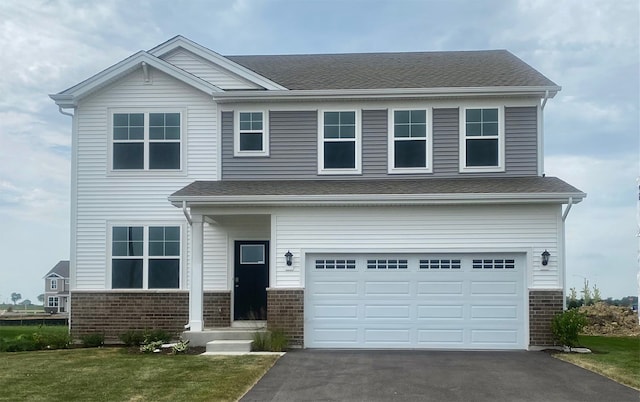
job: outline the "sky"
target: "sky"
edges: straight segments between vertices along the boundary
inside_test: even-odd
[[[59,113],[49,94],[60,92],[140,50],[147,50],[179,34],[224,55],[507,49],[563,87],[561,92],[545,106],[545,171],[548,176],[558,176],[589,195],[582,203],[573,206],[566,221],[567,287],[582,288],[585,279],[599,288],[602,296],[617,298],[638,294],[638,214],[640,57],[639,42],[640,10],[637,0],[422,0],[361,1],[245,0],[125,0],[77,1],[35,0],[1,0],[0,5],[0,257],[0,302],[8,301],[13,291],[35,302],[44,289],[43,275],[60,260],[69,258],[69,223],[71,119]]]

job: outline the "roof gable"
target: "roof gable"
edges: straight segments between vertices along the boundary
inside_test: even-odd
[[[116,64],[80,83],[57,94],[49,95],[60,107],[72,107],[76,106],[79,100],[96,91],[107,86],[137,69],[154,68],[171,76],[208,94],[212,94],[216,92],[221,92],[222,90],[214,85],[144,51],[140,51]]]
[[[271,80],[254,71],[186,38],[179,35],[148,51],[148,53],[160,58],[164,57],[175,50],[182,48],[224,69],[233,74],[256,84],[265,89],[272,90],[286,90],[285,86]]]
[[[67,260],[61,260],[52,268],[47,273],[43,278],[48,278],[52,276],[53,275],[55,275],[61,278],[69,278],[69,261]]]

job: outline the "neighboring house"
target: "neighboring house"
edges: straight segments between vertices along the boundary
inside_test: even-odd
[[[70,297],[69,292],[70,286],[69,265],[69,261],[61,260],[44,276],[45,283],[44,302],[45,313],[65,313],[69,311],[69,303]]]
[[[194,332],[265,320],[270,328],[282,328],[295,346],[319,348],[398,348],[527,349],[551,345],[550,318],[563,308],[565,277],[565,219],[571,207],[587,195],[559,179],[543,175],[543,107],[561,88],[506,50],[447,52],[262,56],[222,56],[179,35],[148,51],[141,51],[86,80],[51,97],[64,113],[72,112],[71,283],[71,330],[74,335],[99,331],[111,339],[130,328],[162,328],[177,332],[187,328]]]

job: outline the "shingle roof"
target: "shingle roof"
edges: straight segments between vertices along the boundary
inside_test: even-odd
[[[355,89],[412,88],[482,87],[539,86],[556,86],[556,84],[507,50],[478,51],[420,52],[394,53],[309,54],[305,55],[271,55],[225,56],[229,59],[292,90]]]
[[[424,195],[426,199],[430,195],[440,195],[445,194],[460,195],[505,194],[519,195],[534,194],[549,195],[558,194],[574,196],[581,199],[585,196],[580,190],[555,177],[518,177],[514,178],[479,178],[425,179],[347,180],[301,180],[255,181],[195,181],[170,196],[170,200],[179,201],[183,199],[227,197],[268,196],[283,196],[290,197],[315,195],[319,196],[358,195],[362,196],[391,195]]]
[[[45,276],[45,277],[51,274],[57,274],[65,278],[69,278],[69,261],[67,260],[60,260]]]

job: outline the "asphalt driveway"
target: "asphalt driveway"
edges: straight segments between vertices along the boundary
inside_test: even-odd
[[[360,351],[301,350],[286,353],[241,401],[492,401],[631,401],[636,402],[640,400],[640,392],[617,383],[606,378],[557,359],[543,352],[471,352],[437,351]]]

